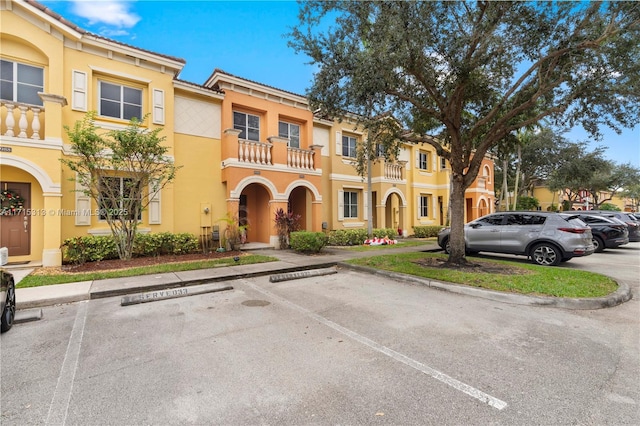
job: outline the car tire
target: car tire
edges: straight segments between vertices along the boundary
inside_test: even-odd
[[[450,254],[450,240],[448,237],[444,243],[444,247],[443,249],[445,253],[446,254]]]
[[[595,248],[595,252],[599,253],[604,251],[605,247],[605,243],[604,242],[600,237],[594,236],[593,239],[593,244]]]
[[[16,306],[15,291],[15,285],[12,279],[8,284],[7,289],[6,298],[6,302],[5,307],[0,320],[1,324],[1,332],[5,332],[9,330],[12,326],[14,321],[15,315]]]
[[[539,243],[532,247],[530,256],[533,262],[538,265],[545,266],[557,266],[561,261],[562,257],[560,252],[558,248],[551,244],[547,243]]]

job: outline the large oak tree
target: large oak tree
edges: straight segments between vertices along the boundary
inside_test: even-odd
[[[569,127],[580,124],[596,137],[602,124],[614,128],[631,127],[638,122],[640,106],[640,2],[516,2],[468,1],[464,2],[408,1],[312,1],[301,3],[298,25],[290,33],[292,48],[309,56],[317,68],[312,85],[307,94],[312,106],[328,116],[339,117],[350,111],[362,117],[365,128],[372,123],[363,117],[374,117],[389,111],[402,124],[403,130],[394,129],[396,138],[386,144],[388,156],[397,151],[401,143],[422,143],[431,145],[450,162],[452,171],[451,212],[451,262],[464,262],[464,193],[477,176],[483,156],[494,146],[520,129],[536,124],[542,119]]]

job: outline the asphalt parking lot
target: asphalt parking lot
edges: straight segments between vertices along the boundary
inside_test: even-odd
[[[1,337],[1,424],[8,424],[525,424],[640,424],[640,305],[638,297],[615,308],[585,311],[514,305],[429,289],[417,284],[382,279],[354,271],[340,270],[337,274],[273,283],[266,277],[231,281],[234,290],[122,307],[118,297],[44,308],[44,320],[19,325]],[[620,251],[569,261],[564,267],[587,269],[606,267],[609,274],[629,281],[637,297],[640,280],[640,243],[635,243]]]

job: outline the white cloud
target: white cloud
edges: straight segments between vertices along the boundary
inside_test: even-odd
[[[73,13],[89,20],[89,24],[101,23],[120,28],[130,28],[134,26],[139,22],[141,18],[130,10],[131,2],[116,0],[73,0]]]

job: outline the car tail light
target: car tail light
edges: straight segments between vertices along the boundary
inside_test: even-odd
[[[590,230],[590,228],[557,228],[561,231],[577,234],[583,234]]]

